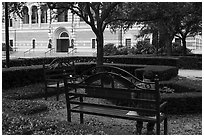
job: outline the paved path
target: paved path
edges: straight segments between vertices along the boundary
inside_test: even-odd
[[[183,69],[179,69],[178,75],[184,77],[185,77],[196,80],[202,80],[202,70],[193,70]]]

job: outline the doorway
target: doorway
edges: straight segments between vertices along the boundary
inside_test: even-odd
[[[62,32],[60,35],[59,39],[57,39],[57,52],[68,52],[68,48],[70,47],[69,34],[68,36],[67,32]]]
[[[57,39],[57,52],[68,52],[69,43],[69,39]]]

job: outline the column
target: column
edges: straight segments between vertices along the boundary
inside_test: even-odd
[[[41,24],[41,9],[42,8],[38,7],[38,25],[40,28]]]
[[[31,27],[32,23],[32,11],[29,11],[29,27]],[[31,10],[30,8],[29,10]]]
[[[21,18],[19,18],[20,22],[19,20],[20,24],[20,30],[23,26],[23,22]]]
[[[72,12],[71,16],[72,28],[72,39],[74,40],[73,43],[74,47],[76,47],[76,27],[75,29],[76,25],[75,20],[75,16]],[[71,44],[71,46],[72,46],[72,45]]]
[[[51,24],[50,23],[51,19],[51,10],[49,8],[47,11],[47,23]]]

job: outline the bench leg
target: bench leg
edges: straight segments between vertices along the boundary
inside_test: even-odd
[[[70,122],[71,122],[71,112],[67,112],[67,121]]]
[[[69,97],[67,92],[65,92],[66,101],[67,109],[67,121],[70,122],[71,122],[71,115],[70,106]]]
[[[57,91],[56,100],[59,101],[59,94],[60,90],[59,87],[59,83],[57,83]]]
[[[46,101],[47,99],[47,87],[43,88],[45,89],[41,89],[44,91],[41,92],[44,92],[44,97]]]
[[[80,113],[80,124],[83,124],[84,123],[83,114],[84,113]]]
[[[167,117],[166,119],[165,117],[164,122],[164,135],[167,135],[168,129]]]
[[[156,127],[156,134],[159,135],[160,135],[160,122],[157,122]]]
[[[84,122],[83,117],[83,113],[80,113],[80,123],[83,124]],[[80,101],[82,104],[83,100],[83,97],[80,97]]]

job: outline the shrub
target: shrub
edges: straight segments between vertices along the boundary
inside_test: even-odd
[[[22,86],[24,86],[33,83],[41,82],[43,79],[43,71],[42,66],[37,65],[37,66],[18,67],[8,68],[3,68],[2,71],[2,88],[5,89],[13,87]]]
[[[161,57],[149,55],[150,56],[129,56],[119,55],[117,56],[112,56],[104,57],[105,62],[110,63],[117,63],[126,64],[143,65],[155,65],[172,66],[176,66],[177,68],[178,64],[179,58],[171,57]]]
[[[172,46],[172,54],[175,55],[183,55],[183,47],[181,45],[177,43],[173,43]],[[186,50],[187,54],[190,54],[191,52],[191,50],[187,48]]]
[[[3,89],[7,89],[9,88],[22,86],[29,85],[29,84],[43,82],[44,80],[43,66],[41,65],[35,65],[35,66],[17,67],[7,68],[3,68],[2,71],[2,87]],[[79,76],[83,71],[95,66],[97,64],[93,63],[77,63],[76,66],[76,72]]]
[[[187,69],[198,69],[202,70],[202,55],[201,57],[199,56],[183,56],[179,57],[178,67],[180,68]]]
[[[6,51],[6,44],[4,43],[2,43],[2,51]],[[11,46],[9,46],[9,51],[13,51],[13,50]]]
[[[118,49],[115,55],[128,55],[129,51],[129,48],[127,47],[122,47],[118,48]]]
[[[173,66],[177,66],[178,64],[179,57],[162,57],[156,56],[149,54],[151,55],[130,56],[123,55],[111,56],[105,56],[104,58],[104,62],[109,63],[111,62],[116,63],[131,64],[150,65],[162,65]],[[10,67],[25,66],[40,65],[44,64],[42,63],[49,64],[54,58],[34,58],[30,59],[14,59],[10,60]],[[96,62],[96,57],[81,56],[79,57],[58,57],[61,59],[66,61],[70,60],[71,61],[75,61],[76,63],[81,62]],[[4,69],[6,65],[6,61],[4,60],[3,59],[2,64],[2,65]]]
[[[154,54],[155,52],[155,47],[147,41],[138,41],[138,42],[135,47],[136,47],[137,54]]]
[[[169,114],[173,114],[188,113],[202,112],[202,93],[200,92],[187,92],[183,91],[182,93],[163,94],[162,97],[163,100],[168,101],[167,110]]]
[[[2,73],[2,88],[5,89],[22,86],[28,85],[32,83],[36,83],[43,82],[44,78],[43,69],[42,65],[37,65],[35,66],[19,67],[7,68],[3,68]],[[112,65],[114,65],[126,70],[134,75],[135,73],[135,69],[139,69],[137,70],[141,75],[145,69],[150,69],[157,73],[158,73],[162,80],[170,79],[178,74],[178,69],[175,67],[166,66],[162,66],[142,65],[137,65],[118,63],[117,65],[116,63],[112,64],[107,63],[107,64]],[[86,70],[95,66],[96,66],[96,63],[91,63],[76,63],[76,74],[80,75],[82,72]]]
[[[104,49],[104,55],[107,56],[111,55],[115,55],[117,51],[117,49],[113,43],[109,43],[105,45],[103,49]]]
[[[172,78],[177,76],[178,74],[178,68],[170,66],[159,66],[151,65],[147,65],[143,68],[139,68],[135,70],[135,74],[138,78],[142,79],[143,73],[146,71],[152,71],[154,74],[155,76],[156,74],[160,77],[159,78],[160,81],[169,80]]]

